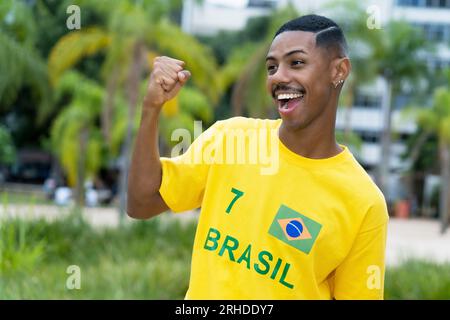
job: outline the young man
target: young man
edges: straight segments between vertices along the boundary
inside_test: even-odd
[[[184,155],[173,158],[160,158],[158,151],[158,115],[164,103],[175,96],[190,76],[182,61],[166,57],[156,58],[143,108],[141,125],[138,133],[129,176],[128,213],[132,218],[147,219],[169,209],[179,212],[202,207],[194,243],[188,299],[383,299],[385,246],[388,216],[383,195],[346,147],[337,143],[334,135],[336,111],[341,88],[351,69],[344,36],[338,25],[323,16],[307,15],[288,22],[280,28],[274,38],[266,58],[268,91],[275,100],[281,119],[265,120],[239,117],[217,122],[197,139]],[[241,136],[242,144],[232,144]]]

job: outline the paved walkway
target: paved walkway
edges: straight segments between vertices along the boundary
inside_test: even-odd
[[[411,219],[407,220],[391,218],[388,229],[387,251],[386,256],[388,265],[396,265],[400,263],[405,259],[409,257],[415,257],[425,259],[429,259],[438,262],[450,262],[450,229],[443,235],[440,234],[440,227],[438,221],[432,220]],[[0,219],[7,217],[37,218],[41,217],[52,220],[68,213],[70,209],[63,207],[44,205],[14,205],[0,206]],[[115,208],[86,208],[84,214],[87,220],[95,226],[100,227],[106,226],[113,227],[119,225],[119,216]],[[188,212],[180,214],[163,214],[160,218],[164,220],[179,219],[183,221],[190,221],[199,215],[195,212]],[[125,216],[125,222],[129,223],[133,220]]]
[[[410,219],[400,219],[390,218],[388,230],[387,251],[387,265],[393,265],[397,264],[409,257],[415,257],[438,262],[450,262],[450,228],[443,236],[440,232],[440,225],[438,221],[434,220]]]

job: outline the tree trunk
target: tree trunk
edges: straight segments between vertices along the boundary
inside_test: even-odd
[[[389,197],[388,180],[390,165],[390,156],[391,134],[392,101],[392,82],[390,79],[386,79],[386,95],[383,100],[382,106],[383,122],[383,129],[381,135],[381,157],[378,170],[377,175],[376,181],[381,190],[387,198]]]
[[[140,73],[142,69],[144,60],[144,50],[143,46],[139,41],[134,45],[132,62],[129,75],[127,80],[126,91],[129,106],[128,111],[127,131],[125,140],[122,146],[121,159],[122,163],[121,164],[119,187],[119,210],[120,220],[122,223],[126,213],[127,193],[127,178],[128,174],[129,160],[133,138],[133,127],[139,91]]]
[[[450,180],[450,149],[442,137],[439,142],[440,164],[441,177],[440,196],[440,200],[439,204],[440,210],[441,229],[441,233],[445,233],[448,227],[449,222],[450,200],[450,192],[449,188]]]
[[[411,152],[409,157],[411,164],[411,166],[405,178],[405,187],[407,195],[408,200],[410,200],[412,205],[413,200],[417,205],[420,201],[418,196],[415,192],[415,187],[414,189],[416,175],[413,167],[419,156],[421,148],[431,135],[431,131],[423,131],[418,138]],[[411,212],[413,216],[417,212]]]
[[[86,127],[82,127],[79,133],[79,151],[77,165],[77,176],[75,190],[75,205],[76,209],[81,210],[84,206],[85,202],[84,191],[85,171],[87,146],[89,133],[89,129]]]

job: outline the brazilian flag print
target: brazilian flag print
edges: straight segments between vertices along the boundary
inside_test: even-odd
[[[311,251],[313,245],[321,229],[322,225],[292,209],[284,205],[281,205],[273,221],[269,230],[269,234],[291,246],[307,254]]]

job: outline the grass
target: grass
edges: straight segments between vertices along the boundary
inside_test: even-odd
[[[156,218],[149,221],[138,221],[113,229],[95,229],[76,215],[72,215],[50,223],[43,220],[26,221],[22,220],[12,220],[0,221],[0,300],[5,299],[183,299],[188,286],[191,252],[196,226],[194,221],[181,224],[180,220]],[[410,260],[399,266],[387,269],[385,285],[385,299],[450,299],[450,264],[436,264],[426,261]],[[81,289],[68,290],[66,284],[71,275],[66,272],[70,265],[78,266],[81,273]]]
[[[52,200],[48,199],[43,195],[39,193],[24,193],[18,192],[2,191],[0,194],[0,200],[2,204],[12,204],[41,205],[39,204],[46,205],[54,205],[54,202]]]
[[[190,256],[195,230],[195,222],[182,224],[178,221],[167,222],[157,218],[149,221],[139,221],[114,229],[94,229],[75,215],[51,223],[41,220],[26,222],[19,220],[9,220],[2,223],[0,231],[0,249],[1,253],[0,270],[0,299],[183,299],[187,289],[190,266]],[[81,275],[81,290],[68,290],[65,284],[71,275],[66,272],[70,265],[79,266]],[[18,259],[12,252],[24,256],[28,253],[31,257],[27,259]],[[26,244],[21,243],[21,235],[25,234]],[[16,239],[15,244],[10,239]],[[21,266],[16,261],[22,261]],[[40,254],[36,257],[36,250]]]
[[[410,299],[414,300],[418,299],[425,300],[434,299],[432,300],[450,299],[450,263],[438,264],[430,261],[418,260],[409,260],[397,267],[389,268],[386,273],[385,284],[385,299]]]

